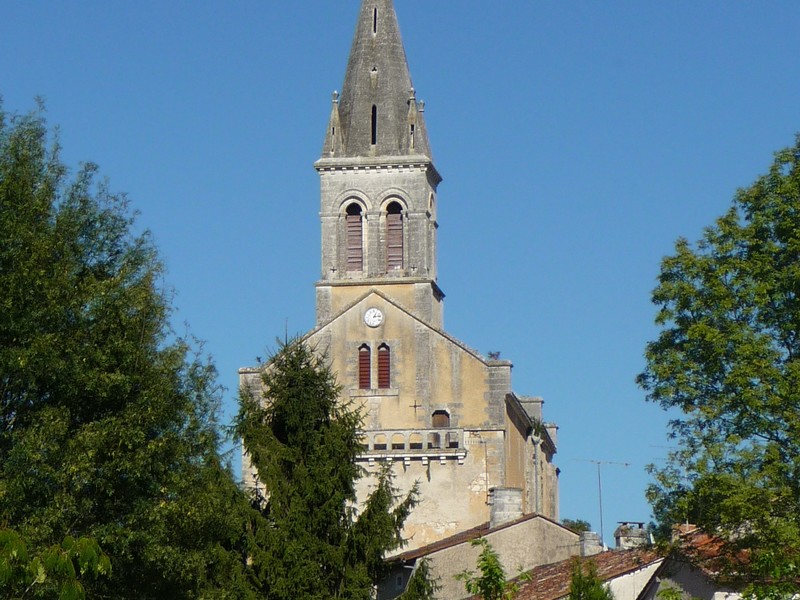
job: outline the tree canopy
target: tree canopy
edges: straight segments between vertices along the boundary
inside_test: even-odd
[[[800,136],[794,145],[777,153],[769,172],[748,188],[738,191],[729,210],[705,231],[696,245],[679,238],[673,255],[664,259],[652,301],[660,308],[655,321],[662,331],[646,348],[647,369],[637,378],[649,400],[681,412],[671,423],[672,434],[681,445],[665,468],[654,469],[655,483],[648,491],[663,536],[673,524],[689,521],[725,541],[726,573],[762,595],[782,594],[796,588],[800,571]]]
[[[325,359],[300,339],[283,344],[264,368],[261,384],[257,389],[243,388],[235,429],[248,453],[263,488],[255,491],[255,502],[264,518],[262,526],[255,531],[249,559],[261,593],[271,599],[371,599],[373,586],[385,573],[384,554],[402,546],[401,528],[416,500],[416,490],[399,499],[393,486],[390,466],[380,472],[367,498],[356,498],[356,481],[365,474],[356,459],[362,450],[360,436],[362,417],[358,408],[340,397],[340,389]]]
[[[613,594],[604,584],[597,573],[597,566],[592,560],[584,561],[577,558],[572,561],[572,567],[569,592],[567,600],[614,600]]]
[[[171,309],[167,293],[160,287],[164,270],[147,233],[137,234],[125,195],[112,193],[93,164],[83,164],[73,175],[61,160],[59,144],[49,133],[41,112],[13,116],[0,110],[0,422],[0,527],[11,528],[34,557],[71,539],[96,542],[114,566],[110,576],[85,581],[90,597],[153,598],[227,597],[222,590],[246,590],[242,552],[249,507],[218,458],[215,413],[219,395],[214,367],[200,356],[193,341],[176,337],[169,324]]]

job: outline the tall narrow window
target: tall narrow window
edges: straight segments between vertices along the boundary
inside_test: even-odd
[[[377,29],[378,11],[377,6],[373,11],[373,33],[377,33]]]
[[[381,344],[378,349],[378,389],[387,389],[391,387],[391,359],[390,348],[385,344]]]
[[[360,205],[353,203],[347,207],[346,214],[346,269],[348,272],[363,271],[363,234],[362,211]]]
[[[358,366],[359,388],[362,389],[371,389],[371,374],[370,370],[371,364],[371,353],[369,345],[365,344],[359,347],[358,358]]]
[[[377,145],[377,106],[373,104],[372,108],[371,123],[371,145]]]
[[[401,205],[397,202],[392,202],[387,208],[386,222],[387,224],[387,249],[386,253],[387,259],[387,270],[399,269],[403,269],[403,217]]]

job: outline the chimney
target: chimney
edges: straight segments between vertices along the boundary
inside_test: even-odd
[[[620,522],[614,533],[616,549],[629,549],[645,545],[649,542],[649,536],[644,526],[644,522]]]
[[[603,551],[604,547],[601,541],[598,533],[590,531],[585,531],[580,533],[580,553],[581,557],[588,557],[599,553]]]
[[[494,528],[504,523],[510,522],[523,516],[522,505],[523,494],[520,488],[498,488],[490,488],[489,502],[491,506],[490,513],[490,528]]]

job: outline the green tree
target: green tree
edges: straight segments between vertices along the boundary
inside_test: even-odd
[[[24,598],[52,598],[57,596],[61,600],[83,600],[86,596],[81,580],[94,577],[108,577],[111,572],[110,561],[94,540],[87,538],[74,539],[70,537],[65,538],[60,545],[55,545],[34,556],[29,555],[24,541],[15,531],[3,528],[0,532],[0,598],[4,600],[16,600]]]
[[[572,561],[572,565],[570,585],[568,600],[614,600],[614,596],[598,576],[596,564],[592,561],[582,561],[576,558]]]
[[[242,440],[267,496],[256,494],[255,501],[265,520],[254,533],[254,543],[249,558],[262,593],[270,599],[370,599],[373,585],[386,573],[385,553],[402,546],[401,528],[416,500],[416,489],[400,500],[393,488],[390,465],[380,472],[369,496],[360,507],[356,506],[355,483],[365,473],[356,460],[362,450],[359,433],[362,425],[361,414],[354,405],[340,398],[340,390],[325,360],[303,342],[298,340],[283,344],[264,369],[261,390],[242,389],[240,410],[235,423],[235,432]]]
[[[591,531],[591,525],[588,521],[581,519],[570,519],[566,518],[561,520],[562,525],[578,533]]]
[[[648,492],[662,537],[667,535],[672,524],[690,521],[725,541],[726,575],[740,580],[758,594],[784,596],[796,592],[800,565],[800,136],[794,146],[778,152],[769,171],[748,188],[737,192],[730,210],[705,230],[697,245],[679,238],[673,255],[664,259],[652,301],[659,307],[656,321],[662,332],[646,348],[647,369],[637,378],[650,400],[677,412],[670,429],[680,445],[666,467],[652,470],[656,480]]]
[[[218,400],[215,370],[195,352],[193,342],[176,337],[169,327],[170,303],[159,285],[164,271],[147,233],[136,235],[126,199],[97,178],[97,167],[86,163],[72,176],[60,159],[58,142],[52,141],[41,113],[9,115],[0,108],[0,409],[0,525],[16,530],[32,555],[39,555],[66,539],[93,538],[113,564],[112,576],[86,582],[88,596],[143,599],[196,597],[225,589],[246,590],[243,550],[250,508],[219,461],[214,414]]]
[[[481,548],[477,563],[478,572],[466,570],[458,574],[456,578],[463,581],[467,592],[478,596],[483,600],[511,600],[519,593],[519,583],[506,580],[506,575],[497,553],[485,538],[479,538],[471,541],[471,545]]]
[[[398,600],[435,600],[437,592],[442,588],[438,578],[431,573],[429,562],[427,558],[422,558],[418,562],[408,583],[405,590]]]

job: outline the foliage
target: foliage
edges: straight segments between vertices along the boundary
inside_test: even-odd
[[[485,538],[479,538],[471,541],[471,545],[481,548],[477,564],[479,574],[467,569],[455,576],[458,580],[463,580],[467,593],[479,595],[483,600],[511,600],[516,596],[519,590],[519,586],[517,582],[506,581],[506,575],[497,553]]]
[[[357,511],[355,485],[363,473],[356,460],[361,448],[359,432],[362,423],[361,414],[352,404],[339,398],[340,389],[325,360],[303,342],[296,340],[283,344],[263,371],[262,390],[243,389],[235,430],[245,446],[267,495],[256,494],[255,501],[265,521],[254,533],[255,542],[249,557],[261,591],[267,598],[282,599],[370,598],[373,584],[385,573],[384,553],[402,546],[401,528],[416,500],[416,489],[400,500],[392,484],[391,466],[387,466],[380,471],[369,496]]]
[[[647,368],[637,379],[651,401],[682,412],[671,424],[671,431],[681,445],[664,468],[652,470],[656,480],[648,492],[662,537],[668,536],[671,524],[689,521],[724,540],[725,575],[750,585],[753,592],[766,597],[797,586],[800,563],[800,136],[794,146],[778,152],[768,173],[736,194],[731,209],[706,230],[696,246],[679,238],[673,255],[664,259],[652,301],[660,308],[655,321],[662,329],[657,339],[646,346]]]
[[[126,199],[97,180],[97,167],[83,164],[73,176],[61,161],[59,144],[51,139],[41,112],[20,116],[0,111],[0,301],[0,525],[12,526],[26,542],[31,556],[41,556],[66,539],[93,538],[106,553],[114,568],[111,576],[85,582],[88,596],[143,599],[193,597],[226,589],[236,589],[245,567],[241,549],[249,507],[218,459],[215,414],[218,398],[215,369],[199,355],[192,341],[176,337],[169,327],[171,309],[167,295],[158,288],[164,271],[147,233],[136,235]]]
[[[562,525],[578,533],[591,531],[591,525],[588,521],[581,519],[562,519]]]
[[[438,578],[433,576],[430,570],[430,565],[427,558],[422,558],[416,564],[412,575],[403,593],[397,600],[435,600],[437,592],[442,588]]]
[[[582,561],[576,558],[572,563],[570,586],[568,600],[613,600],[614,596],[598,576],[596,564],[592,561]]]
[[[57,597],[62,600],[83,600],[86,596],[84,588],[80,580],[86,577],[110,576],[111,571],[110,561],[94,540],[87,538],[74,539],[68,536],[60,545],[55,545],[35,556],[29,556],[25,542],[15,531],[8,529],[0,529],[0,598],[9,600],[22,598]]]

